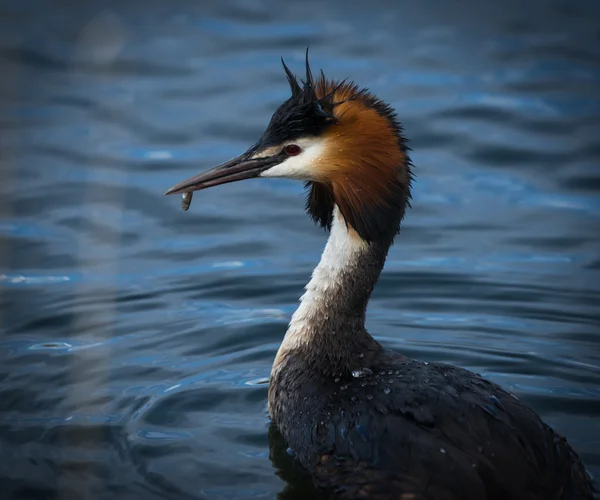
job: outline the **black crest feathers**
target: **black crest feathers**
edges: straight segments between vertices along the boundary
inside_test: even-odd
[[[328,127],[337,122],[332,113],[332,95],[319,99],[315,90],[315,84],[309,62],[307,48],[305,64],[305,78],[299,81],[286,64],[282,57],[281,59],[287,80],[290,86],[291,96],[275,112],[263,136],[256,147],[268,147],[301,137],[318,136]]]

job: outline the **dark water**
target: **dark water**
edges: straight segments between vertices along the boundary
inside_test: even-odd
[[[341,1],[284,3],[272,1],[141,3],[132,2],[4,2],[0,14],[0,267],[0,498],[198,498],[215,499],[274,498],[286,488],[288,473],[269,460],[266,381],[277,346],[327,237],[304,215],[302,185],[283,180],[254,180],[197,193],[189,213],[181,212],[178,198],[161,196],[167,187],[240,152],[260,135],[273,110],[288,94],[278,57],[300,72],[305,45],[311,45],[313,66],[336,78],[351,77],[396,107],[411,141],[417,177],[413,205],[370,305],[368,328],[387,346],[418,358],[443,361],[473,369],[519,395],[570,440],[599,484],[600,467],[600,8],[597,2],[530,2],[526,6],[501,2],[370,2],[361,4]],[[288,487],[283,498],[312,498],[299,485]]]

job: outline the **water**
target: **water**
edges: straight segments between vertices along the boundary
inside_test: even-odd
[[[285,448],[268,424],[266,404],[269,368],[298,298],[324,245],[326,235],[303,214],[303,186],[288,180],[252,180],[198,193],[188,212],[182,212],[179,198],[161,196],[169,186],[240,152],[260,136],[273,110],[289,94],[278,58],[283,55],[294,71],[301,71],[304,46],[311,44],[313,66],[336,78],[351,77],[395,106],[411,140],[417,176],[413,204],[370,305],[368,327],[385,345],[422,360],[450,362],[476,371],[519,395],[571,441],[599,485],[600,473],[600,97],[599,7],[595,2],[483,3],[402,3],[373,1],[361,6],[340,1],[284,3],[272,1],[145,3],[56,2],[51,10],[42,1],[2,2],[0,103],[0,242],[0,487],[4,498],[182,498],[211,499],[312,498]]]

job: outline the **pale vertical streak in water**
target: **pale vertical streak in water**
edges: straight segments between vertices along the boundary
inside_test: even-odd
[[[0,165],[4,166],[0,170],[0,185],[4,187],[5,196],[0,196],[0,219],[8,221],[13,220],[13,203],[10,194],[12,190],[10,187],[13,182],[13,174],[18,156],[12,143],[4,134],[0,134]],[[20,67],[15,64],[9,69],[3,72],[3,84],[5,88],[7,102],[10,102],[11,95],[14,95],[14,101],[17,101],[17,93],[20,85]],[[9,263],[10,242],[11,238],[0,238],[0,262],[5,263]],[[4,335],[2,311],[0,307],[0,341]],[[0,274],[4,270],[0,268]],[[0,287],[1,291],[5,287]]]
[[[73,65],[77,65],[81,60],[91,61],[96,67],[97,73],[96,82],[101,83],[103,72],[110,73],[111,65],[117,58],[124,45],[126,32],[122,21],[115,14],[105,11],[95,17],[83,27],[79,35],[74,57]],[[75,383],[71,383],[66,403],[76,408],[81,413],[86,413],[86,405],[92,395],[108,385],[110,354],[108,344],[102,341],[115,336],[110,328],[102,330],[95,327],[90,329],[90,316],[84,313],[74,317],[73,332],[94,330],[94,335],[102,334],[103,339],[87,338],[94,348],[81,350],[80,358],[88,356],[95,366],[101,365],[103,369],[94,371],[94,375],[86,374],[87,379],[72,369],[70,374]],[[109,253],[110,258],[104,260],[100,269],[94,267],[93,274],[103,277],[101,283],[86,284],[85,280],[79,287],[78,296],[89,296],[101,311],[105,325],[114,325],[116,316],[116,307],[118,263],[117,255]],[[118,169],[112,172],[118,190],[93,181],[86,184],[83,200],[94,200],[94,194],[108,189],[113,200],[113,206],[123,205],[125,176]],[[90,209],[84,219],[89,227],[121,226],[121,217],[112,214]],[[99,235],[98,240],[111,249],[119,249],[121,231],[106,231]],[[84,276],[89,273],[84,270],[87,255],[85,250],[89,248],[81,238],[78,242],[78,268]],[[87,147],[92,151],[106,139],[101,123],[98,136],[92,133]],[[59,478],[58,494],[61,500],[70,500],[68,480],[64,476],[62,483]],[[90,495],[99,487],[93,481],[88,481],[85,485]],[[98,432],[95,438],[99,443],[105,438]]]

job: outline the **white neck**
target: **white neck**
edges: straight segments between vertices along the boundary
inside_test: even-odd
[[[330,234],[319,263],[313,272],[311,279],[305,288],[305,292],[300,299],[300,304],[291,319],[288,329],[275,359],[276,366],[284,353],[309,343],[315,334],[315,329],[322,325],[322,319],[328,320],[328,313],[335,301],[335,296],[343,288],[344,277],[358,265],[359,258],[367,251],[369,245],[355,234],[351,234],[336,205],[334,212]]]

